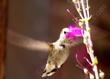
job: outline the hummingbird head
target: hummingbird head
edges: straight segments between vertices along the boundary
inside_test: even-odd
[[[67,35],[71,33],[71,32],[70,28],[63,28],[60,34],[60,36],[59,41],[63,43],[67,46],[70,47],[68,46],[72,46],[73,42],[74,41],[72,41],[74,37],[72,36],[71,35],[68,39],[67,36]]]
[[[71,46],[72,42],[72,40],[67,38],[67,36],[66,38],[67,34],[71,31],[70,30],[69,28],[63,28],[60,34],[60,38],[59,39],[60,43],[62,43],[66,45],[67,46]]]
[[[69,31],[69,28],[63,28],[60,34],[60,39],[66,39],[66,35]]]

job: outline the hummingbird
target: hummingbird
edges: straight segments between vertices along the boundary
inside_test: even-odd
[[[50,45],[50,50],[47,61],[44,71],[42,75],[42,77],[46,77],[51,76],[64,64],[67,59],[69,55],[69,49],[72,45],[72,42],[69,42],[71,41],[66,39],[66,35],[69,31],[69,28],[63,28],[60,34],[60,37],[59,38],[56,42],[50,43],[49,47]]]

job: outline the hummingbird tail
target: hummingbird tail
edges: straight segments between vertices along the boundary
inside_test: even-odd
[[[50,71],[49,72],[45,70],[42,75],[42,77],[52,76],[57,70],[58,68],[57,67],[55,68]]]

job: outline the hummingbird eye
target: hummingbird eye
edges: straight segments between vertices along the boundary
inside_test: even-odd
[[[65,34],[68,32],[64,31],[64,35]]]

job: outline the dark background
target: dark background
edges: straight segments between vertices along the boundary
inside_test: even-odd
[[[15,35],[19,34],[28,38],[31,38],[35,40],[39,40],[43,41],[52,42],[57,40],[60,32],[63,27],[67,27],[70,24],[74,24],[73,20],[72,22],[72,17],[65,11],[68,7],[72,12],[74,15],[78,17],[78,15],[75,9],[73,3],[72,5],[71,0],[9,0],[8,3],[8,26],[7,30],[10,31],[11,29]],[[97,56],[99,61],[99,65],[98,67],[102,69],[105,73],[105,79],[109,79],[110,77],[110,8],[110,4],[109,0],[90,0],[90,11],[92,15],[92,18],[90,22],[92,31],[91,33],[94,46],[95,55]],[[44,51],[31,50],[21,46],[22,47],[7,42],[6,64],[6,79],[44,79],[41,76],[46,63],[48,53]],[[50,79],[85,79],[85,77],[82,70],[76,67],[76,63],[74,59],[74,54],[71,53],[71,54],[66,62],[58,72],[56,73],[51,77],[48,78]],[[8,31],[7,34],[7,40],[9,40],[10,33]],[[11,41],[15,41],[16,38],[11,38]],[[73,48],[73,49],[77,49],[77,47]],[[24,42],[27,40],[29,39],[25,39]],[[22,45],[23,44],[18,42],[18,43]],[[40,44],[38,45],[42,47]]]

